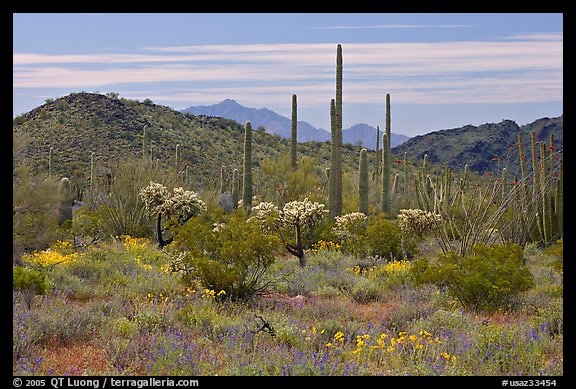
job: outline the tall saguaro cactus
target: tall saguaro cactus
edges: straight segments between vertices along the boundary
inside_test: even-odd
[[[387,147],[388,149],[388,160],[387,162],[390,166],[392,161],[391,150],[391,121],[390,100],[390,95],[388,92],[386,95],[386,122],[385,120],[386,127],[387,143],[386,145],[382,144],[382,148]]]
[[[385,132],[382,137],[382,182],[381,205],[381,211],[384,213],[388,213],[390,209],[389,203],[390,195],[390,179],[391,169],[390,165],[389,148],[385,146],[388,144],[388,137]]]
[[[142,157],[145,158],[147,153],[147,127],[148,126],[144,125],[143,130],[143,144],[142,153]]]
[[[237,169],[233,169],[232,180],[232,203],[234,208],[237,208],[238,206],[240,186],[239,179],[239,174]]]
[[[334,111],[330,105],[330,116],[331,120],[334,124],[331,129],[334,133],[332,137],[333,142],[332,147],[332,154],[333,162],[330,168],[331,172],[330,176],[333,181],[334,188],[330,194],[331,198],[330,209],[330,217],[333,219],[342,213],[342,45],[338,44],[336,51],[336,99],[334,103]],[[334,115],[333,121],[331,116]]]
[[[367,151],[364,147],[360,152],[359,169],[359,211],[368,216],[368,194],[369,190],[368,173],[368,156]]]
[[[337,154],[342,151],[338,146],[338,138],[336,124],[336,115],[335,100],[331,98],[330,107],[330,115],[331,137],[331,161],[329,179],[329,195],[328,199],[329,205],[329,216],[333,221],[338,214],[336,208],[337,187],[336,178],[338,170],[338,158]]]
[[[90,167],[90,193],[93,197],[94,194],[95,186],[95,180],[96,176],[95,169],[95,152],[91,152]]]
[[[378,181],[380,173],[380,167],[379,163],[380,159],[380,154],[379,156],[380,148],[379,146],[380,142],[380,133],[379,126],[377,126],[376,129],[376,136],[375,157],[375,170],[374,177],[375,175],[375,180]]]
[[[51,178],[54,172],[54,148],[52,147],[50,147],[49,152],[48,171],[49,178],[50,176]]]
[[[252,180],[252,131],[251,122],[247,121],[245,124],[244,153],[243,178],[243,207],[249,210],[252,208],[253,185]]]
[[[291,131],[292,129],[291,136],[291,164],[292,170],[297,170],[298,165],[297,164],[297,95],[293,93],[292,98],[292,126]]]

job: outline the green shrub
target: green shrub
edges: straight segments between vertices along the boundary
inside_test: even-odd
[[[369,279],[363,277],[359,277],[357,281],[352,288],[351,295],[353,300],[359,303],[367,303],[379,300],[381,293],[381,289],[377,283]]]
[[[471,255],[463,257],[453,252],[439,254],[436,262],[431,262],[426,257],[413,262],[411,271],[417,283],[433,283],[445,289],[464,306],[479,310],[491,311],[509,307],[518,294],[531,288],[534,284],[533,275],[525,264],[521,247],[517,244],[495,245],[475,244]]]
[[[50,288],[50,284],[46,274],[40,271],[20,266],[13,266],[13,290],[31,291],[39,295],[45,294]]]
[[[183,261],[188,269],[185,280],[190,283],[198,279],[203,286],[218,293],[220,299],[249,299],[265,291],[269,284],[264,275],[274,261],[276,254],[281,250],[281,242],[279,238],[262,230],[256,223],[246,222],[244,210],[238,210],[225,217],[224,223],[213,225],[211,221],[198,216],[193,218],[176,233],[176,241],[184,248],[186,253]]]
[[[402,232],[400,227],[382,217],[369,219],[366,231],[366,241],[370,255],[386,258],[404,258],[404,252],[407,257],[411,257],[416,250],[416,245],[413,239],[407,238],[402,243]]]

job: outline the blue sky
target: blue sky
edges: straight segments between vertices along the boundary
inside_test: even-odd
[[[290,118],[292,93],[298,94],[298,118],[323,129],[329,129],[329,104],[335,93],[336,45],[340,43],[343,49],[343,128],[362,122],[383,128],[385,116],[385,94],[392,95],[392,132],[413,136],[437,130],[511,119],[522,125],[544,116],[554,117],[563,114],[563,15],[559,13],[446,13],[345,13],[241,13],[134,13],[86,14],[66,13],[15,13],[13,17],[13,116],[24,113],[44,103],[47,98],[58,98],[73,92],[118,92],[121,97],[142,100],[149,98],[155,102],[179,110],[195,105],[211,105],[228,98],[252,108],[268,108]]]

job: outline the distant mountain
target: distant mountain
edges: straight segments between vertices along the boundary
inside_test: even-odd
[[[291,119],[278,114],[266,108],[258,109],[245,107],[234,100],[227,99],[217,104],[208,106],[192,106],[181,111],[183,113],[189,113],[193,115],[203,115],[215,117],[220,117],[234,120],[242,124],[247,121],[251,122],[253,129],[261,126],[265,127],[268,132],[279,135],[285,138],[291,138]],[[376,136],[376,129],[364,123],[355,125],[348,129],[343,129],[343,143],[350,143],[354,145],[361,145],[371,150],[375,150]],[[304,121],[298,121],[298,142],[318,141],[321,142],[330,141],[330,132],[324,129],[316,128]],[[391,147],[395,147],[406,141],[410,137],[391,133]]]
[[[534,133],[536,142],[542,141],[546,143],[546,151],[550,146],[550,133],[554,136],[554,149],[561,155],[563,151],[563,115],[553,118],[545,117],[519,127],[513,120],[504,120],[499,123],[488,123],[477,126],[468,125],[458,128],[441,130],[414,137],[392,149],[392,155],[401,156],[406,152],[408,156],[414,157],[421,161],[426,153],[430,163],[446,165],[454,169],[462,169],[466,163],[470,170],[482,173],[488,171],[497,171],[505,167],[513,174],[517,173],[519,168],[518,145],[518,133],[522,133],[522,139],[526,155],[526,161],[531,161],[531,133]]]
[[[343,143],[350,143],[354,145],[364,147],[370,150],[375,150],[376,144],[376,129],[368,124],[362,123],[353,126],[348,129],[343,129]],[[396,134],[392,132],[391,135],[391,141],[390,143],[392,148],[398,146],[407,141],[410,137],[400,134]],[[384,129],[380,128],[380,137],[381,137]],[[381,138],[380,143],[381,145]]]

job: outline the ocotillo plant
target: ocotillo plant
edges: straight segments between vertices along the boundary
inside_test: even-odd
[[[244,152],[243,193],[243,207],[249,211],[252,207],[253,186],[252,179],[252,131],[251,122],[247,121],[245,125]]]
[[[291,148],[291,164],[292,170],[297,170],[298,166],[297,161],[297,95],[293,93],[292,98],[292,117]]]
[[[238,207],[239,196],[240,190],[240,185],[239,174],[237,169],[233,169],[232,180],[232,190],[231,188],[232,196],[232,203],[234,208]]]
[[[360,152],[359,169],[359,212],[368,215],[368,194],[369,190],[368,173],[368,155],[367,151],[364,147]]]
[[[559,162],[559,172],[558,179],[556,187],[556,194],[555,198],[556,200],[555,207],[557,226],[558,235],[563,236],[563,161],[562,158]]]
[[[388,213],[390,209],[390,203],[389,205],[390,195],[390,178],[391,170],[389,154],[389,148],[385,146],[388,145],[388,137],[385,132],[382,137],[382,181],[381,204],[381,212]]]

